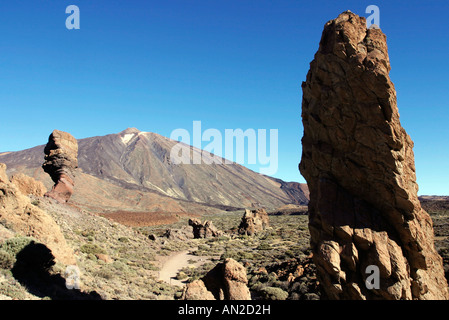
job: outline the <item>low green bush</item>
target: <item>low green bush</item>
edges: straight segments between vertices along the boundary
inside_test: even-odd
[[[3,269],[10,269],[13,267],[16,260],[14,256],[8,252],[2,249],[0,249],[0,268]]]
[[[16,237],[7,240],[0,244],[0,249],[1,249],[14,256],[15,256],[33,241],[33,239],[28,237]]]
[[[80,247],[80,251],[86,254],[106,254],[106,252],[104,249],[97,245],[92,243],[89,243],[85,244]]]
[[[288,297],[288,293],[280,288],[276,287],[265,287],[261,289],[261,293],[266,300],[286,300]]]

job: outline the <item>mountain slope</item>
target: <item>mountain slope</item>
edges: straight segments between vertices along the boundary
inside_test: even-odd
[[[178,142],[154,133],[140,131],[131,127],[117,134],[87,138],[78,140],[79,150],[78,156],[79,170],[76,179],[73,201],[90,207],[95,211],[110,211],[127,209],[150,211],[191,211],[205,206],[220,207],[227,206],[234,207],[263,206],[269,208],[275,208],[289,203],[302,204],[307,203],[307,191],[301,183],[286,182],[259,174],[238,164],[173,164],[170,160],[170,150]],[[53,184],[41,168],[44,145],[26,150],[0,154],[0,162],[7,163],[9,175],[22,172],[42,181],[49,187]],[[201,150],[191,147],[192,152],[201,152]]]

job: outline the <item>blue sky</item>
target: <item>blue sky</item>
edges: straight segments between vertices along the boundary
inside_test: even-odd
[[[305,182],[297,170],[301,155],[301,87],[318,46],[324,24],[347,9],[366,17],[365,8],[372,3],[380,8],[380,27],[387,36],[392,70],[390,75],[396,87],[402,124],[415,142],[415,157],[420,194],[449,195],[449,171],[447,166],[449,155],[448,65],[449,49],[449,3],[445,1],[388,1],[194,0],[125,1],[109,0],[23,0],[19,1],[2,1],[0,5],[0,152],[21,150],[44,143],[53,129],[64,130],[79,138],[115,133],[131,127],[168,136],[176,128],[192,129],[193,121],[201,121],[203,129],[279,129],[279,170],[275,176],[288,181]],[[79,7],[81,15],[81,30],[69,30],[65,28],[66,7],[73,4]],[[256,171],[258,166],[248,166]]]

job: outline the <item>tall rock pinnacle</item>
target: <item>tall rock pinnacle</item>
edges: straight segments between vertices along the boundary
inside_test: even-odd
[[[400,124],[395,89],[389,77],[390,65],[385,35],[378,29],[366,29],[366,19],[347,11],[325,25],[318,51],[310,65],[310,70],[303,85],[302,117],[304,128],[302,159],[299,168],[308,183],[310,192],[309,215],[309,227],[317,272],[325,294],[331,299],[449,299],[448,286],[445,278],[441,259],[434,247],[433,223],[430,217],[422,208],[418,199],[412,140]],[[376,275],[376,269],[379,275],[378,286],[368,286],[366,282]]]
[[[75,170],[78,166],[78,162],[77,158],[78,154],[78,144],[76,139],[68,133],[58,130],[54,130],[50,136],[47,144],[44,150],[45,156],[45,161],[42,166],[45,172],[49,174],[55,184],[51,190],[44,195],[55,199],[60,202],[67,202],[73,193]]]

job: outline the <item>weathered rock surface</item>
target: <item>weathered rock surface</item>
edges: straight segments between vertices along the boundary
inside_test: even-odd
[[[37,181],[33,178],[26,175],[22,173],[18,173],[18,174],[13,175],[10,180],[24,195],[31,195],[39,197],[43,197],[47,190],[42,182],[38,181]]]
[[[422,209],[418,199],[412,140],[400,124],[395,89],[389,77],[390,66],[385,35],[378,29],[366,29],[366,19],[347,11],[325,25],[318,51],[310,65],[310,70],[303,85],[302,117],[304,126],[303,149],[300,170],[307,181],[310,190],[309,225],[312,246],[319,279],[326,295],[332,299],[449,299],[441,258],[434,248],[434,235],[431,217]],[[365,283],[367,277],[366,268],[370,265],[378,266],[380,275],[380,288],[368,290]]]
[[[263,209],[257,209],[253,210],[245,209],[245,212],[243,216],[240,224],[238,228],[238,233],[244,235],[253,235],[256,233],[266,229],[269,225],[269,220],[267,212]]]
[[[213,294],[207,289],[203,281],[201,280],[195,280],[188,284],[187,285],[184,290],[183,295],[183,299],[186,300],[215,300],[215,298]]]
[[[218,264],[201,279],[188,284],[185,288],[183,295],[184,300],[209,300],[213,299],[218,300],[251,300],[251,296],[247,285],[248,283],[246,268],[232,258],[228,258],[222,263]]]
[[[78,144],[76,139],[68,133],[58,130],[54,130],[50,136],[47,144],[44,150],[45,156],[45,161],[42,166],[45,172],[49,174],[55,184],[51,191],[47,192],[45,195],[54,199],[60,202],[67,202],[73,193],[75,172],[78,166]]]
[[[68,245],[59,227],[56,223],[46,212],[31,204],[31,200],[21,192],[14,184],[10,182],[5,172],[6,168],[5,164],[0,164],[0,221],[5,221],[11,230],[25,236],[32,237],[46,246],[50,249],[56,260],[66,265],[74,265],[76,262],[73,251]]]
[[[219,237],[222,233],[213,225],[212,221],[205,221],[203,224],[199,219],[193,218],[188,220],[189,225],[192,226],[193,230],[193,235],[195,239],[204,238]]]

